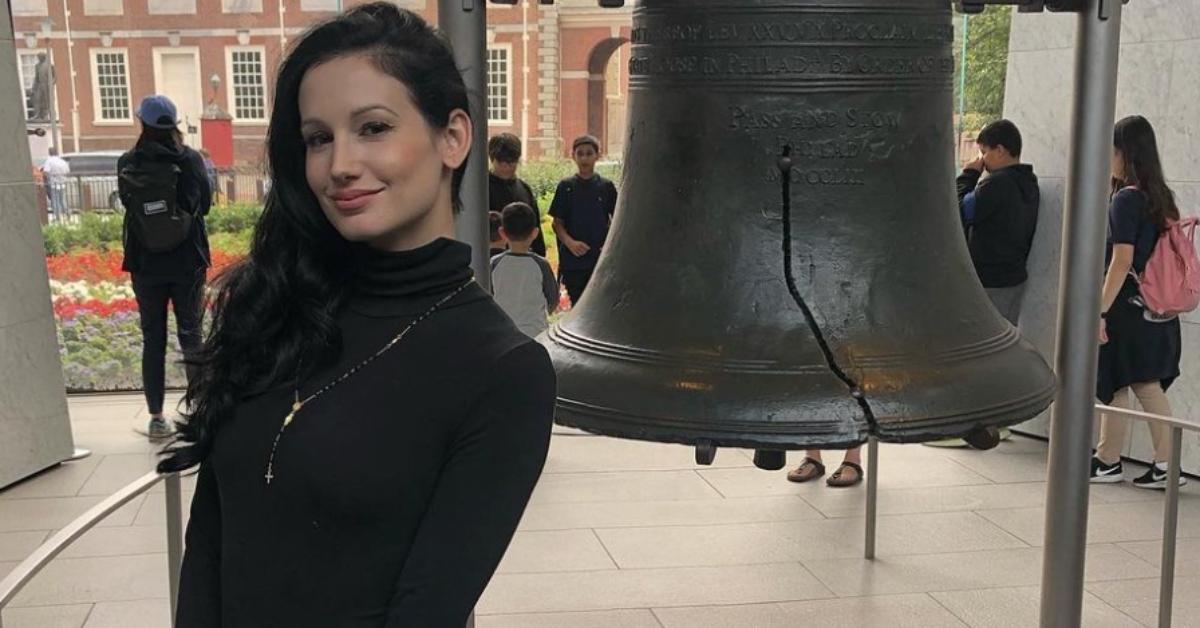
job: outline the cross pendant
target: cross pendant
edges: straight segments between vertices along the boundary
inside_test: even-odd
[[[292,407],[292,411],[285,417],[283,425],[286,427],[292,422],[296,414],[302,407],[302,402],[295,402]]]
[[[267,470],[269,471],[265,474],[266,483],[269,485],[274,477],[273,473],[271,470]]]

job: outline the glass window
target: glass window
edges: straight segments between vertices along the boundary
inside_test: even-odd
[[[266,94],[264,71],[264,52],[262,48],[230,48],[228,52],[229,74],[231,78],[229,87],[234,119],[240,121],[265,121],[267,117]]]
[[[101,50],[93,49],[92,54],[96,121],[129,121],[131,117],[130,92],[128,78],[127,57],[125,50]]]
[[[507,123],[511,121],[510,91],[510,55],[511,49],[507,47],[489,47],[488,52],[488,66],[487,77],[488,81],[487,106],[489,122],[496,123]]]

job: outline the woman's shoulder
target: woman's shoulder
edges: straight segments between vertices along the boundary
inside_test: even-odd
[[[1128,204],[1133,203],[1144,204],[1147,199],[1146,194],[1140,189],[1134,186],[1127,186],[1118,190],[1112,197],[1114,203],[1118,202]]]
[[[1110,204],[1110,211],[1116,215],[1127,214],[1143,213],[1148,204],[1148,200],[1144,192],[1134,186],[1130,186],[1118,190],[1112,197]]]
[[[496,359],[520,345],[532,340],[521,332],[494,299],[480,288],[478,298],[471,299],[459,309],[458,319],[446,326],[447,333],[451,333],[457,343],[469,348],[485,361]]]

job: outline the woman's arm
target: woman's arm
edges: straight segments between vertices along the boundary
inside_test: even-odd
[[[1114,244],[1111,261],[1109,265],[1105,279],[1102,293],[1101,312],[1106,313],[1113,305],[1125,281],[1132,264],[1135,246],[1131,244]]]
[[[510,541],[542,469],[548,448],[555,396],[555,375],[544,347],[530,341],[506,354],[497,364],[489,386],[451,444],[435,491],[418,529],[408,559],[402,569],[391,600],[386,628],[461,628],[490,579]]]
[[[176,623],[176,628],[219,628],[221,624],[221,597],[220,574],[221,539],[221,513],[217,480],[210,462],[201,464],[186,534],[186,549],[182,564]]]

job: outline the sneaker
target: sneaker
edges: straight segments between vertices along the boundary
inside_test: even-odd
[[[150,439],[154,440],[167,438],[173,435],[173,431],[164,419],[160,418],[152,418],[149,422],[147,428],[147,434]]]
[[[1132,483],[1135,487],[1151,489],[1165,489],[1167,484],[1168,474],[1167,470],[1155,464],[1143,475],[1133,480]],[[1187,479],[1181,475],[1178,482],[1180,486],[1186,485]]]
[[[1119,483],[1124,481],[1122,462],[1119,461],[1111,465],[1103,463],[1099,458],[1093,457],[1091,461],[1090,483]]]

